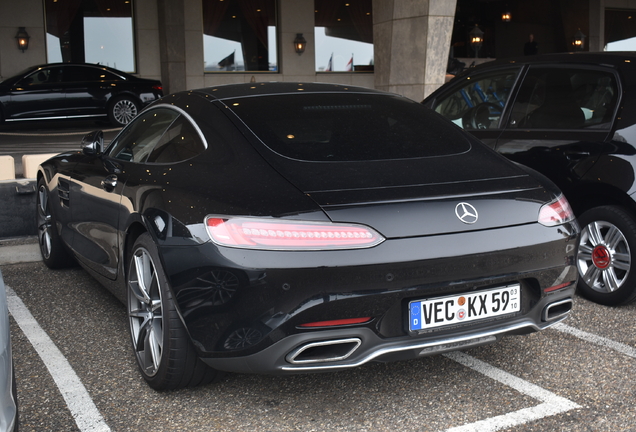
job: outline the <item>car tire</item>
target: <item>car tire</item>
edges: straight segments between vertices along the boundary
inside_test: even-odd
[[[139,113],[140,107],[138,102],[133,98],[129,96],[119,96],[112,99],[109,105],[108,114],[109,119],[112,124],[118,127],[122,127],[128,124]]]
[[[57,231],[55,220],[50,210],[48,189],[42,177],[38,182],[38,190],[36,200],[36,225],[38,233],[38,238],[39,246],[43,261],[46,266],[52,269],[64,268],[74,264],[74,260],[67,251]]]
[[[577,258],[577,265],[579,272],[579,280],[578,285],[579,293],[590,300],[603,305],[619,305],[628,303],[636,299],[636,269],[632,266],[636,261],[633,257],[636,250],[636,221],[626,210],[618,206],[602,206],[588,210],[578,218],[581,228],[581,233]]]
[[[139,368],[148,385],[156,390],[169,390],[206,384],[220,377],[220,373],[206,365],[198,356],[176,309],[166,276],[163,270],[156,245],[148,233],[144,233],[137,238],[131,250],[127,276],[127,308],[133,347]]]

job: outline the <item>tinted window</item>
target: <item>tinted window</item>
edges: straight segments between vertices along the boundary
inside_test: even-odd
[[[38,70],[23,79],[20,83],[20,85],[30,85],[51,84],[60,82],[62,79],[61,68],[53,67],[55,68],[46,68]]]
[[[179,115],[177,111],[166,109],[158,109],[148,111],[140,115],[127,127],[122,132],[111,145],[107,151],[108,155],[114,158],[128,161],[139,162],[144,162],[157,143],[159,143],[165,132],[168,128]]]
[[[405,98],[395,96],[360,94],[299,94],[244,98],[226,101],[228,105],[269,148],[280,154],[294,159],[316,161],[356,161],[417,158],[460,153],[469,150],[470,145],[461,133],[422,105]]]
[[[617,88],[614,75],[609,72],[595,70],[539,67],[533,67],[529,71],[524,80],[512,109],[510,127],[515,127],[527,129],[605,129],[610,127],[617,100]]]
[[[436,102],[434,110],[464,129],[492,129],[500,127],[499,123],[520,68],[514,68],[465,79],[460,88],[448,95],[441,98]]]
[[[160,139],[155,146],[147,161],[154,163],[171,163],[183,161],[192,158],[205,150],[205,146],[202,141],[197,131],[185,117],[181,116],[173,122]]]
[[[99,68],[76,66],[68,66],[64,68],[64,82],[76,82],[114,80],[120,80],[120,78],[109,72]]]

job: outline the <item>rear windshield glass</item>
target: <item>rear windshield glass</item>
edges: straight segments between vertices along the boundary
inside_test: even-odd
[[[308,161],[358,161],[419,158],[463,153],[470,149],[470,144],[459,130],[422,105],[402,97],[372,94],[345,94],[321,93],[317,94],[291,94],[232,99],[224,101],[271,150],[289,158]]]

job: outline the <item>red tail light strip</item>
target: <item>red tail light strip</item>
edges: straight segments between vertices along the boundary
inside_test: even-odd
[[[384,239],[380,234],[370,228],[361,225],[281,220],[276,220],[241,217],[237,218],[210,216],[206,218],[206,227],[211,239],[216,243],[223,246],[271,250],[314,250],[347,249],[371,247],[381,243]]]
[[[298,327],[308,327],[306,328],[321,327],[342,326],[347,325],[367,323],[367,322],[371,321],[372,317],[366,317],[362,318],[357,318],[336,320],[316,322],[303,324]]]
[[[546,293],[555,291],[561,289],[565,288],[572,285],[574,283],[572,282],[568,282],[558,285],[554,286],[544,289],[545,294]]]

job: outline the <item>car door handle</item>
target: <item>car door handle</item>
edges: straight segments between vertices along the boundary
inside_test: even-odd
[[[101,182],[102,187],[107,191],[112,191],[117,185],[118,179],[116,175],[113,174],[108,176]]]

